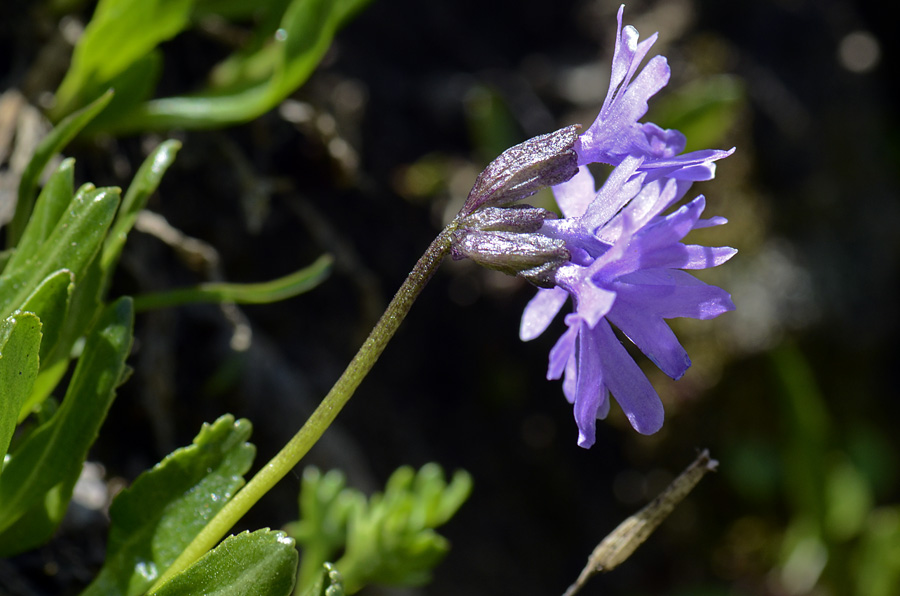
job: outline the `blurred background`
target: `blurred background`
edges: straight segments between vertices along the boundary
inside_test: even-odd
[[[689,196],[707,195],[707,214],[727,216],[729,225],[695,234],[696,243],[733,246],[741,251],[730,263],[698,276],[731,291],[738,309],[711,322],[672,321],[695,365],[675,382],[638,357],[667,405],[664,430],[650,437],[636,435],[615,405],[590,451],[576,447],[576,427],[558,382],[545,381],[547,354],[562,328],[561,320],[539,339],[524,345],[517,337],[520,312],[535,291],[524,282],[459,261],[444,264],[369,377],[308,460],[322,468],[341,467],[357,487],[374,491],[399,465],[436,461],[448,471],[464,467],[475,477],[475,493],[443,531],[454,545],[431,585],[418,590],[369,589],[369,594],[559,595],[574,581],[593,547],[624,518],[641,508],[705,447],[721,464],[623,567],[591,581],[583,594],[712,595],[890,595],[900,593],[900,494],[898,488],[897,294],[900,248],[895,70],[896,38],[879,2],[840,0],[662,0],[628,2],[624,19],[646,36],[660,31],[652,52],[668,56],[672,82],[653,100],[646,120],[684,131],[691,149],[738,147],[719,167],[717,180],[695,185]],[[91,456],[105,485],[119,488],[196,434],[201,424],[227,412],[252,420],[260,466],[294,433],[340,373],[420,254],[461,205],[478,172],[505,147],[572,123],[590,124],[606,94],[618,3],[601,0],[375,0],[346,22],[314,74],[275,109],[250,122],[213,130],[100,133],[77,140],[66,153],[76,158],[76,181],[125,186],[149,151],[164,138],[180,138],[185,145],[148,207],[168,222],[147,219],[129,239],[114,295],[154,291],[218,279],[247,283],[275,278],[308,264],[325,251],[337,257],[332,277],[312,292],[274,305],[241,307],[193,306],[139,316],[131,380],[122,388]],[[79,34],[93,12],[94,2],[5,0],[0,25],[0,118],[33,118],[39,131]],[[106,528],[102,511],[82,504],[47,548],[0,563],[0,577],[21,594],[76,594],[102,563]],[[210,69],[249,36],[256,21],[205,15],[165,44],[157,97],[190,93],[201,85]],[[299,469],[244,520],[246,527],[280,527],[295,518]],[[13,151],[4,149],[5,171],[14,172]],[[12,215],[5,188],[0,214]],[[549,192],[535,200],[549,206]]]

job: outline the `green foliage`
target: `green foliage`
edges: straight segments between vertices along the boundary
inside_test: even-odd
[[[698,79],[681,89],[653,100],[654,107],[648,121],[658,122],[662,126],[676,129],[682,132],[689,141],[685,151],[690,151],[720,146],[738,118],[745,102],[746,93],[743,82],[737,76],[719,75]]]
[[[263,529],[250,533],[244,533],[226,538],[221,544],[154,592],[152,596],[180,596],[188,594],[214,594],[224,596],[286,596],[293,590],[298,554],[293,540],[281,532]]]
[[[324,255],[309,266],[281,278],[256,284],[206,283],[190,288],[183,288],[159,293],[147,294],[137,297],[135,306],[138,311],[157,308],[204,302],[232,302],[242,304],[261,304],[286,299],[307,291],[318,285],[327,277],[331,270],[333,259],[330,255]]]
[[[115,301],[104,311],[86,340],[84,352],[75,369],[62,404],[50,420],[31,433],[12,455],[0,474],[0,554],[9,554],[32,548],[47,539],[61,519],[90,446],[94,441],[125,370],[125,363],[132,341],[133,315],[131,300],[126,297]]]
[[[47,541],[63,517],[89,449],[96,438],[119,385],[129,374],[125,362],[131,347],[134,311],[132,298],[124,297],[107,304],[106,294],[129,230],[175,157],[181,143],[165,141],[144,161],[121,202],[119,188],[95,188],[91,183],[74,190],[74,160],[63,160],[36,198],[37,180],[47,162],[111,101],[108,92],[86,108],[67,117],[40,145],[21,179],[16,215],[7,233],[11,246],[3,255],[0,282],[0,455],[6,454],[0,473],[0,555],[17,554]],[[142,593],[239,488],[253,457],[253,447],[244,442],[250,431],[249,423],[225,417],[201,432],[193,446],[176,453],[143,477],[113,504],[109,559],[95,585],[100,593]],[[208,298],[246,297],[249,301],[266,302],[305,291],[319,283],[328,271],[328,258],[323,258],[311,269],[268,284],[228,284],[211,290]],[[75,357],[77,363],[60,406],[51,398]]]
[[[318,572],[315,580],[310,583],[308,588],[302,591],[298,596],[344,596],[343,579],[340,573],[332,563],[326,562]],[[308,555],[304,552],[304,558]]]
[[[323,563],[333,558],[343,549],[343,556],[334,564],[342,576],[346,593],[353,593],[369,583],[406,586],[422,585],[429,580],[431,570],[443,557],[449,548],[447,541],[433,530],[452,517],[471,492],[472,480],[465,471],[457,471],[449,484],[445,481],[441,468],[435,464],[426,464],[417,473],[411,467],[401,467],[392,474],[383,493],[374,495],[367,501],[360,491],[346,487],[343,475],[335,470],[324,475],[314,468],[305,470],[300,497],[300,520],[286,529],[305,548],[299,583],[302,592],[315,582]]]
[[[213,128],[248,121],[269,111],[305,82],[324,55],[338,29],[369,0],[272,0],[244,5],[225,2],[204,2],[200,0],[102,0],[76,48],[71,67],[57,92],[53,117],[58,119],[110,88],[116,89],[116,97],[109,109],[92,125],[92,130],[118,133],[169,128]],[[208,87],[190,96],[150,99],[161,68],[161,61],[155,50],[159,44],[188,28],[194,19],[211,14],[238,19],[257,17],[259,23],[245,49],[230,56],[212,71]]]
[[[247,441],[252,429],[249,422],[242,419],[237,421],[230,415],[224,415],[211,425],[205,425],[190,446],[176,450],[153,468],[139,476],[131,487],[118,494],[110,508],[110,528],[106,560],[99,574],[82,596],[136,595],[144,593],[194,537],[244,483],[243,477],[253,461],[255,450]]]
[[[39,366],[39,353],[41,338],[41,322],[33,313],[22,313],[7,318],[0,323],[0,462],[6,452],[15,429],[20,408],[32,390]]]
[[[19,184],[16,209],[14,216],[7,229],[7,247],[12,247],[17,245],[27,222],[29,222],[34,201],[34,196],[40,176],[53,155],[60,151],[93,119],[107,106],[112,98],[112,92],[107,92],[100,95],[91,103],[76,112],[69,114],[41,141],[23,173]],[[39,220],[41,226],[47,225],[43,220]]]

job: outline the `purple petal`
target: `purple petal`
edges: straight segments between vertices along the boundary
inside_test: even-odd
[[[674,379],[681,378],[691,364],[688,355],[672,331],[662,318],[648,313],[638,305],[619,300],[606,318],[618,328],[652,361],[666,374]]]
[[[550,289],[539,288],[537,293],[525,307],[521,321],[519,334],[522,341],[529,341],[541,335],[556,316],[568,297],[568,293],[561,288],[555,287]]]
[[[569,180],[557,185],[552,188],[556,200],[564,217],[569,218],[581,217],[595,197],[596,191],[594,178],[586,166],[580,166],[577,174]]]
[[[661,428],[664,420],[664,412],[661,400],[646,377],[616,337],[608,323],[604,320],[595,327],[592,334],[597,336],[602,369],[605,373],[604,383],[622,409],[634,429],[643,434],[653,434]]]
[[[592,202],[587,209],[582,220],[586,229],[593,231],[606,225],[621,208],[641,191],[644,175],[633,176],[644,159],[637,157],[627,157],[612,171]]]
[[[567,362],[574,353],[577,334],[580,326],[579,320],[572,315],[567,315],[566,320],[569,329],[559,338],[554,346],[550,351],[547,375],[548,380],[558,380],[567,369]]]
[[[601,368],[600,349],[594,334],[582,326],[576,353],[578,371],[574,403],[574,415],[579,431],[578,445],[585,448],[590,447],[595,441],[595,429],[599,411],[606,394],[603,384],[603,372]]]
[[[628,303],[637,304],[648,312],[666,318],[684,317],[707,320],[736,308],[729,294],[720,288],[703,283],[688,273],[677,269],[651,269],[637,271],[621,278],[615,286],[618,295]]]
[[[643,269],[658,268],[689,269],[696,270],[709,268],[717,266],[727,261],[739,251],[730,247],[709,247],[698,245],[686,245],[677,243],[670,246],[642,254],[638,266]]]

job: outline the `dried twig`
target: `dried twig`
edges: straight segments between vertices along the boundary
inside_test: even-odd
[[[659,495],[639,512],[623,521],[618,527],[601,541],[591,554],[586,565],[575,582],[566,591],[563,596],[573,596],[580,591],[588,580],[598,573],[610,571],[626,560],[636,550],[687,495],[707,472],[715,470],[719,462],[710,459],[708,450],[703,450],[697,459]]]

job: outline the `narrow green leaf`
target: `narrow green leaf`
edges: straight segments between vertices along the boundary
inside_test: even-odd
[[[81,105],[99,90],[106,88],[112,79],[151,51],[161,42],[173,37],[187,26],[193,0],[101,0],[74,51],[71,65],[56,94],[56,105],[53,111],[54,120],[67,114]]]
[[[105,272],[110,272],[117,261],[129,233],[135,222],[139,211],[144,208],[148,199],[156,190],[163,176],[174,160],[182,144],[176,140],[167,140],[159,145],[142,164],[125,194],[118,212],[116,219],[104,244],[101,265]]]
[[[68,269],[62,269],[52,273],[42,281],[34,291],[22,304],[19,310],[32,313],[39,317],[43,325],[43,337],[40,347],[40,358],[42,367],[48,355],[55,346],[60,337],[68,310],[69,301],[74,289],[74,276]]]
[[[71,201],[74,195],[74,159],[68,158],[63,160],[58,168],[51,176],[38,197],[32,214],[17,246],[15,257],[10,260],[14,267],[16,262],[30,259],[50,235],[64,211]]]
[[[250,81],[241,89],[224,94],[218,89],[187,97],[174,97],[151,100],[128,112],[115,122],[109,124],[107,130],[118,133],[175,128],[214,128],[249,121],[269,111],[307,80],[326,52],[339,28],[354,14],[367,4],[369,0],[292,0],[284,14],[279,28],[270,45],[247,57],[245,61],[270,61],[270,67],[256,65],[252,70],[258,73],[272,73],[254,83]]]
[[[244,483],[243,477],[252,463],[256,449],[247,442],[252,429],[250,423],[243,419],[236,421],[232,415],[225,415],[211,425],[205,424],[190,446],[176,450],[152,469],[143,473],[131,486],[116,497],[110,509],[111,526],[107,548],[107,557],[101,572],[81,596],[131,596],[144,593],[194,537]]]
[[[124,297],[107,307],[88,337],[61,406],[50,420],[32,433],[14,452],[0,475],[0,556],[20,552],[44,541],[61,518],[90,446],[95,439],[122,378],[132,339],[133,310],[130,298]],[[29,523],[17,523],[24,518]]]
[[[35,199],[35,191],[41,174],[52,156],[61,150],[100,112],[106,107],[112,97],[112,91],[107,91],[87,106],[65,118],[42,140],[22,175],[19,186],[16,210],[12,220],[7,228],[7,247],[17,246],[31,214]]]
[[[17,423],[18,413],[21,405],[31,392],[38,373],[39,363],[38,355],[41,345],[41,321],[32,313],[19,313],[0,322],[0,462],[5,455]]]
[[[247,304],[263,304],[286,299],[308,291],[323,281],[330,272],[333,257],[325,254],[311,265],[287,276],[266,282],[253,284],[207,283],[194,287],[143,295],[135,297],[135,309],[139,312],[156,308],[171,307],[190,303],[209,302],[217,303],[228,302]]]
[[[49,274],[61,269],[69,269],[79,284],[84,270],[98,252],[115,213],[119,202],[119,190],[115,188],[102,188],[77,193],[54,229],[40,249],[28,258],[10,264],[0,279],[0,316],[6,316],[20,305]]]
[[[39,373],[36,379],[31,393],[21,406],[18,417],[18,423],[20,424],[32,413],[46,411],[40,406],[45,405],[45,401],[49,397],[60,382],[68,369],[68,359],[57,359],[48,366],[44,367]]]
[[[163,585],[153,596],[180,596],[188,594],[214,594],[218,596],[288,596],[293,588],[298,556],[293,540],[281,532],[264,529],[249,533],[244,533],[226,538],[221,544],[184,571]]]

